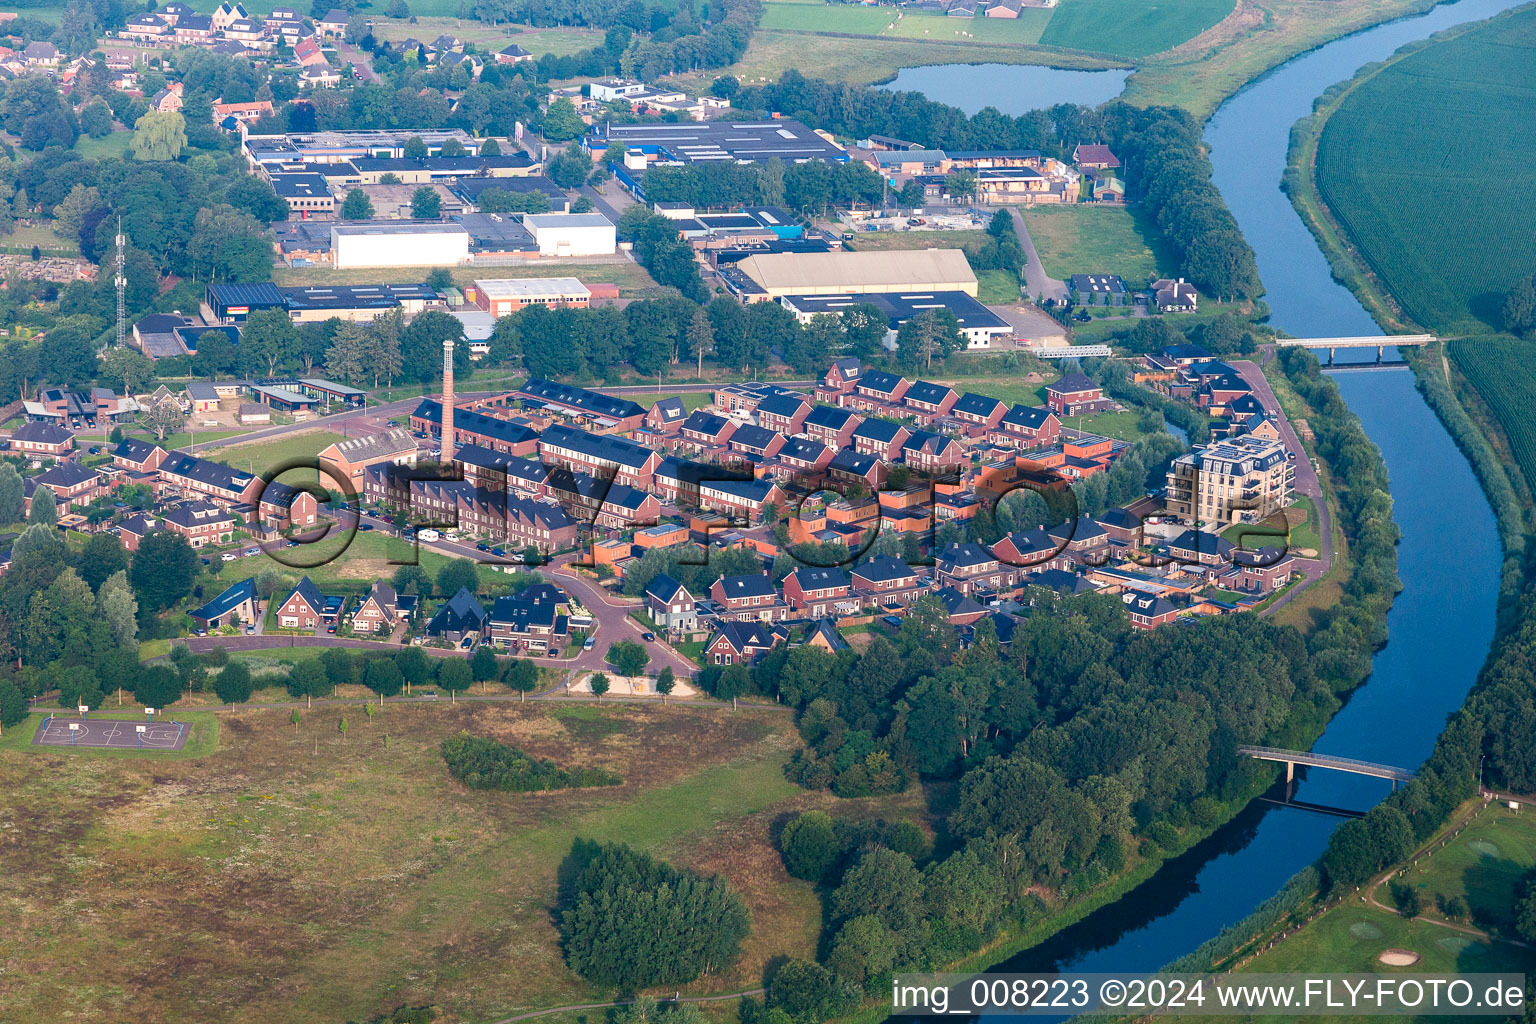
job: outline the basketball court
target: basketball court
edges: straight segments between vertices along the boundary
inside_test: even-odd
[[[40,724],[32,745],[130,749],[179,750],[184,747],[190,728],[186,723],[160,722],[147,723],[140,721],[109,719],[83,720],[79,718],[49,717]]]

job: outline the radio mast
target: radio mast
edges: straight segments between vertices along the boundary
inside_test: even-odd
[[[116,273],[115,277],[116,297],[116,343],[119,348],[125,345],[125,238],[122,232],[121,217],[119,217],[119,225],[115,240],[116,248]]]

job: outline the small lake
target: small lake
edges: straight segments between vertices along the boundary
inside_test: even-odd
[[[988,105],[1011,117],[1064,102],[1096,106],[1119,96],[1131,71],[1127,69],[1087,71],[1059,69],[1041,66],[985,63],[981,64],[948,64],[900,69],[895,79],[879,87],[895,91],[918,91],[933,101],[954,106],[971,116]]]

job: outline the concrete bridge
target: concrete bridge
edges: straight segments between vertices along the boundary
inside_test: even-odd
[[[1384,348],[1389,347],[1422,346],[1439,340],[1436,336],[1425,334],[1406,335],[1395,335],[1322,338],[1299,338],[1277,339],[1273,344],[1278,348],[1289,348],[1296,347],[1328,351],[1328,365],[1334,364],[1336,350],[1343,349],[1376,348],[1376,363],[1382,363]]]
[[[1255,746],[1241,746],[1236,750],[1239,755],[1263,760],[1286,763],[1287,794],[1294,779],[1295,766],[1299,764],[1310,767],[1317,767],[1392,780],[1394,792],[1398,782],[1414,779],[1416,773],[1407,769],[1360,760],[1310,752]]]

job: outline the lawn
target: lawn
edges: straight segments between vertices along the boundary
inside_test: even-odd
[[[6,249],[19,252],[25,252],[35,246],[41,249],[45,255],[60,255],[73,256],[79,254],[78,240],[64,238],[58,235],[45,223],[31,224],[17,223],[11,231],[0,238],[0,242]]]
[[[714,394],[705,390],[700,392],[685,392],[675,395],[659,394],[627,393],[621,396],[646,408],[651,408],[660,399],[670,397],[680,397],[685,410],[690,412],[710,405]]]
[[[1033,383],[1026,382],[1017,376],[1005,377],[971,377],[943,380],[939,382],[948,384],[960,392],[972,392],[996,398],[1007,403],[1037,406],[1045,404],[1044,387],[1050,380]]]
[[[980,244],[987,240],[986,231],[979,229],[947,230],[881,231],[858,232],[847,246],[850,250],[865,251],[917,250],[933,248],[960,248],[969,243]]]
[[[182,448],[189,444],[210,442],[243,435],[249,431],[244,429],[232,430],[184,431],[169,435],[163,440],[159,440],[150,432],[129,429],[124,431],[125,437],[137,437],[157,444],[169,451]],[[82,435],[80,443],[89,444],[91,438],[87,435]]]
[[[274,439],[212,449],[201,454],[205,458],[259,475],[276,467],[301,459],[312,458],[333,443],[345,440],[343,435],[322,428],[283,435]],[[301,474],[297,470],[284,475],[284,480],[296,480]]]
[[[1134,410],[1102,412],[1071,417],[1062,420],[1062,426],[1091,433],[1127,441],[1134,441],[1146,435],[1138,424],[1140,413]]]
[[[133,131],[126,129],[112,132],[100,139],[81,134],[74,147],[74,151],[85,159],[125,158],[133,138]]]
[[[1021,294],[1019,280],[1014,274],[1005,270],[996,269],[983,271],[978,274],[978,300],[985,305],[1007,305],[1019,303]]]
[[[451,560],[449,556],[418,547],[412,542],[386,533],[381,529],[351,532],[335,528],[321,540],[294,548],[282,548],[283,563],[264,552],[241,560],[226,568],[218,580],[205,582],[205,593],[215,594],[234,581],[270,568],[283,574],[286,584],[293,585],[305,574],[325,593],[361,595],[378,579],[389,579],[404,564],[418,564],[432,577]],[[488,564],[480,564],[478,570],[481,597],[493,597],[511,590],[520,580],[520,574],[502,572]]]
[[[1243,973],[1338,973],[1355,972],[1395,974],[1490,972],[1527,972],[1536,971],[1536,953],[1502,942],[1490,941],[1424,920],[1409,920],[1352,896],[1240,968]],[[1445,846],[1411,866],[1405,880],[1420,890],[1424,918],[1442,919],[1436,908],[1436,895],[1462,897],[1472,907],[1475,928],[1492,926],[1496,935],[1507,929],[1516,879],[1536,862],[1536,820],[1493,803]],[[1421,954],[1421,962],[1411,967],[1387,967],[1376,959],[1385,949],[1407,949]],[[1385,885],[1376,892],[1380,902],[1391,904]],[[1358,1019],[1339,1015],[1328,1019],[1342,1022]]]
[[[723,875],[747,900],[754,928],[739,965],[685,988],[697,994],[753,987],[774,956],[814,956],[822,922],[820,903],[809,886],[786,878],[770,840],[773,823],[793,810],[830,805],[831,796],[801,791],[783,778],[783,766],[797,744],[789,716],[779,711],[646,707],[566,708],[543,705],[442,703],[430,706],[389,706],[369,720],[359,706],[311,708],[294,728],[285,709],[219,714],[219,749],[198,760],[119,761],[0,748],[0,776],[10,817],[26,824],[26,842],[0,845],[0,899],[6,907],[6,1018],[19,1020],[260,1021],[312,1024],[364,1019],[400,1005],[437,1004],[447,1020],[490,1020],[526,1010],[610,998],[565,969],[551,917],[558,867],[576,837],[624,841],[676,864]],[[437,745],[462,730],[492,736],[565,765],[602,765],[625,777],[620,787],[530,795],[470,791],[448,778]],[[920,793],[860,804],[887,817],[924,817]]]
[[[493,25],[455,17],[460,5],[458,0],[419,0],[409,6],[418,19],[414,24],[407,20],[375,17],[373,32],[378,39],[392,41],[413,38],[429,41],[446,32],[483,50],[498,50],[514,41],[538,57],[547,54],[567,56],[587,50],[603,42],[603,31],[576,27],[534,28],[507,24]]]
[[[598,282],[618,284],[622,295],[628,296],[658,287],[642,266],[629,260],[604,264],[582,263],[576,264],[547,259],[529,265],[449,268],[456,285],[463,286],[481,278],[531,278],[576,277],[586,283]],[[273,282],[282,286],[354,285],[372,283],[420,283],[434,267],[398,267],[359,269],[301,268],[278,266],[273,269]]]
[[[1532,270],[1529,241],[1536,232],[1536,208],[1528,199],[1536,185],[1536,86],[1525,73],[1536,41],[1536,11],[1523,9],[1412,53],[1356,83],[1328,118],[1317,146],[1316,177],[1320,194],[1358,252],[1409,317],[1438,334],[1481,333],[1500,328],[1499,310],[1509,285]],[[1498,146],[1463,147],[1465,139],[1499,138]]]
[[[1130,208],[1096,204],[1079,204],[1065,207],[1032,207],[1021,211],[1047,275],[1064,281],[1074,273],[1117,274],[1132,288],[1143,287],[1157,276],[1165,276],[1176,268],[1176,261],[1164,249],[1158,233],[1141,212]]]
[[[1234,0],[1073,0],[1062,0],[1038,39],[1042,45],[1135,58],[1168,50],[1194,37],[1222,20],[1235,8]]]

